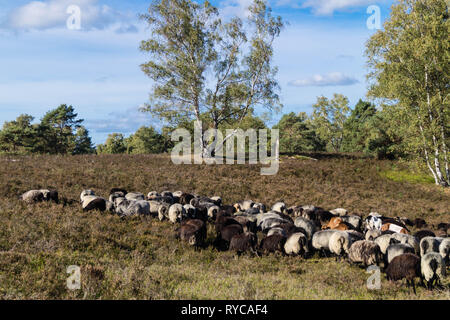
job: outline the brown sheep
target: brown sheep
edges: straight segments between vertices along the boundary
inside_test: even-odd
[[[274,234],[274,235],[269,236],[261,240],[260,247],[261,251],[265,253],[269,253],[280,252],[284,255],[284,246],[286,242],[287,238],[283,236],[278,234]]]
[[[205,241],[207,232],[206,228],[206,224],[201,220],[197,219],[190,219],[183,222],[178,231],[178,236],[181,240],[186,241],[191,245],[197,247],[203,245]]]
[[[257,240],[257,236],[253,233],[249,232],[244,232],[246,233],[238,234],[233,236],[230,242],[229,250],[231,250],[236,251],[238,255],[240,255],[245,252],[248,251],[255,253],[256,253]]]
[[[414,279],[416,276],[422,279],[421,270],[421,261],[420,257],[414,254],[410,253],[406,253],[398,256],[393,259],[388,266],[385,271],[387,280],[394,281],[400,280],[406,277],[408,287],[413,286],[413,290],[416,295]]]

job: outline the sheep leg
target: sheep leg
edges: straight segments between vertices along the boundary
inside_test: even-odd
[[[413,290],[413,291],[416,296],[416,292],[414,279],[412,279],[411,282],[412,282]]]

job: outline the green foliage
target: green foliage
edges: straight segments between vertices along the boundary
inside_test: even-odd
[[[156,154],[166,152],[169,146],[169,141],[166,140],[166,137],[159,133],[152,127],[142,127],[137,130],[135,134],[131,135],[127,140],[127,153],[132,154]]]
[[[127,152],[127,148],[126,141],[122,133],[113,133],[109,134],[105,144],[101,144],[97,146],[97,154],[118,154],[125,153]]]
[[[388,170],[384,171],[381,171],[380,174],[381,176],[393,181],[400,182],[404,182],[424,184],[432,184],[434,183],[434,179],[428,175],[424,174],[412,173],[408,171],[402,170],[401,171],[397,170]]]
[[[309,123],[305,113],[300,113],[297,115],[292,112],[283,116],[278,124],[272,128],[280,130],[280,152],[294,154],[307,151],[324,151],[326,145],[319,139]]]
[[[384,30],[380,30],[371,37],[367,44],[366,53],[370,70],[368,78],[371,82],[369,96],[382,99],[397,109],[390,114],[395,120],[395,126],[402,137],[406,153],[415,155],[427,165],[435,180],[435,184],[450,185],[450,173],[448,157],[448,149],[450,130],[449,84],[450,80],[450,41],[448,41],[448,33],[450,26],[446,1],[442,0],[399,0],[392,8],[390,18],[384,23]]]
[[[342,145],[344,138],[344,125],[348,116],[350,111],[348,98],[340,94],[335,94],[331,100],[323,96],[318,97],[316,104],[313,105],[313,113],[311,119],[311,124],[319,137],[321,139],[327,144],[327,148],[336,152],[341,151]]]
[[[5,152],[20,153],[25,153],[29,152],[33,148],[35,141],[35,136],[36,132],[35,128],[31,123],[34,119],[32,116],[24,114],[19,116],[16,120],[4,123],[2,130],[0,132],[0,149]]]
[[[0,149],[5,152],[12,153],[35,153],[58,154],[79,154],[92,153],[93,149],[90,136],[86,128],[81,125],[83,119],[78,119],[73,107],[65,105],[60,106],[46,113],[39,124],[31,124],[34,118],[28,115],[20,115],[15,121],[5,122],[0,133]]]

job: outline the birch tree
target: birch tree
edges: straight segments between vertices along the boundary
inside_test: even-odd
[[[272,110],[281,108],[278,93],[279,86],[275,78],[278,69],[272,65],[274,40],[279,36],[283,23],[280,17],[273,17],[270,9],[264,0],[255,0],[248,9],[250,14],[245,21],[237,17],[232,18],[225,22],[221,18],[217,9],[208,2],[198,3],[191,0],[154,0],[149,9],[142,17],[148,24],[152,36],[147,40],[142,41],[140,48],[144,52],[149,54],[151,60],[141,65],[142,70],[153,80],[149,103],[141,109],[167,121],[172,125],[182,122],[195,120],[199,126],[201,119],[207,119],[213,129],[218,129],[222,124],[230,121],[239,124],[255,107],[260,106]],[[208,154],[206,147],[207,142],[201,137],[200,145],[203,146],[203,155]],[[231,137],[227,135],[222,142]]]
[[[449,89],[450,51],[448,9],[445,0],[398,0],[392,7],[391,15],[384,25],[384,29],[375,33],[367,43],[366,54],[370,71],[368,77],[370,84],[369,96],[382,99],[386,103],[394,105],[397,110],[392,113],[398,124],[405,133],[409,151],[420,156],[433,176],[436,184],[446,186],[450,186],[450,177],[448,151],[450,127]]]

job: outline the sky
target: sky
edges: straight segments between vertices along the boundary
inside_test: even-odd
[[[0,0],[0,125],[25,113],[34,116],[36,122],[48,111],[62,104],[72,105],[88,129],[95,144],[103,143],[109,133],[118,132],[128,136],[144,125],[161,129],[161,121],[139,111],[139,107],[148,101],[152,82],[141,70],[139,66],[150,58],[138,50],[140,42],[150,37],[149,30],[137,16],[147,11],[150,0],[121,1],[117,0],[44,0],[36,1],[14,0]],[[334,93],[342,93],[350,99],[350,106],[354,106],[360,98],[365,98],[367,90],[365,76],[367,72],[364,55],[365,43],[378,27],[373,19],[374,7],[379,9],[381,25],[388,16],[393,0],[270,0],[274,15],[280,15],[288,24],[274,44],[274,65],[279,68],[277,79],[280,85],[280,95],[284,107],[282,113],[274,114],[268,125],[275,124],[284,113],[312,112],[312,107],[318,96],[332,97]],[[213,0],[212,2],[226,18],[235,15],[245,18],[251,0]],[[69,19],[75,12],[79,8],[79,29],[74,28],[78,21]],[[257,114],[266,111],[256,109]]]

